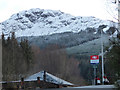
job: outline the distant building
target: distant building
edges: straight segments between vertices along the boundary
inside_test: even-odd
[[[46,80],[44,81],[54,83],[56,84],[60,84],[69,85],[75,85],[71,83],[57,77],[47,72],[45,72],[46,76],[45,74],[46,78],[45,76]],[[44,71],[41,71],[28,77],[23,80],[26,81],[36,81],[38,76],[39,78],[40,76],[40,80],[44,80]]]

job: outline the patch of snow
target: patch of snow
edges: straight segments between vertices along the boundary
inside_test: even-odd
[[[108,27],[107,27],[103,29],[103,32],[106,33],[106,31],[110,28]]]
[[[116,30],[113,35],[113,37],[117,37],[118,32]]]
[[[97,34],[97,32],[92,33],[95,34]]]

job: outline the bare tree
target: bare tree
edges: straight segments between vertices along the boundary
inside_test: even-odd
[[[120,24],[120,0],[106,0],[105,5],[106,7],[105,8],[106,10],[112,17],[113,18],[119,22]]]
[[[117,28],[118,26],[117,33],[118,31],[117,37],[120,38],[120,0],[106,0],[105,3],[106,8],[105,8],[107,12],[111,15],[112,18],[118,22]]]
[[[44,70],[48,72],[53,74],[54,75],[59,77],[63,79],[74,83],[75,84],[81,84],[83,85],[85,81],[81,75],[80,74],[80,70],[78,66],[79,66],[79,61],[72,57],[68,57],[68,56],[65,50],[62,49],[61,51],[60,48],[58,45],[51,45],[46,48],[41,50],[39,47],[35,46],[32,47],[32,49],[34,53],[34,69],[33,71],[37,72],[41,70]]]

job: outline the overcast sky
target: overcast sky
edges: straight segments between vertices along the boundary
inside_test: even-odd
[[[24,10],[28,10],[32,8],[34,8],[49,9],[54,10],[61,10],[63,12],[68,13],[75,16],[93,16],[103,19],[112,19],[112,18],[107,12],[105,9],[105,0],[0,0],[0,22],[1,22],[8,19],[12,14],[17,13],[20,11]]]

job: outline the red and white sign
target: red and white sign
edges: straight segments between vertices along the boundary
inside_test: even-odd
[[[90,63],[93,64],[98,64],[99,62],[99,56],[97,55],[92,55],[90,58]]]

